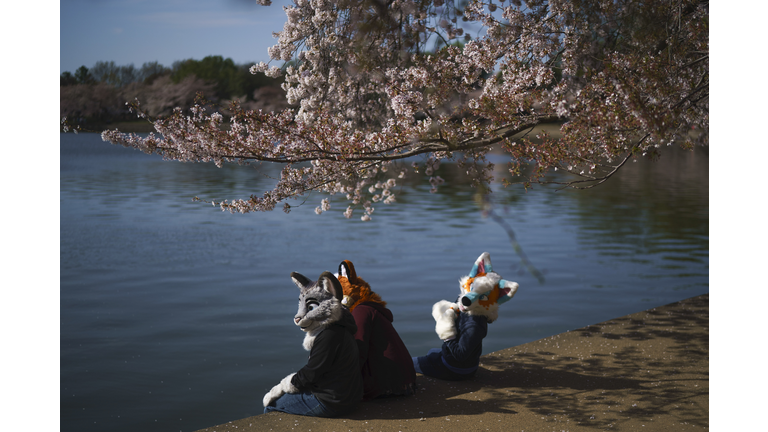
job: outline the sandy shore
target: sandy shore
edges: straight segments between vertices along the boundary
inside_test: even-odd
[[[407,430],[518,431],[583,431],[606,430],[684,431],[709,429],[709,298],[707,294],[484,355],[476,379],[468,382],[445,382],[418,375],[419,392],[411,397],[366,402],[353,414],[345,418],[323,419],[276,413],[255,416],[204,429],[200,431],[403,431]]]

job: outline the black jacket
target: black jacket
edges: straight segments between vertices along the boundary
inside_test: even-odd
[[[461,313],[456,321],[456,325],[458,332],[458,337],[454,339],[444,342],[442,346],[442,354],[443,358],[451,367],[464,369],[477,367],[482,353],[482,342],[487,334],[487,318],[483,316]]]
[[[357,330],[354,318],[345,308],[341,319],[331,324],[317,335],[310,352],[307,364],[293,376],[291,383],[301,391],[311,391],[314,395],[325,407],[339,414],[354,409],[361,400],[363,392],[363,385],[358,362],[358,350],[354,335]]]

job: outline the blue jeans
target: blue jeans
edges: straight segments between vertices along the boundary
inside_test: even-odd
[[[310,392],[292,394],[286,393],[264,409],[265,414],[269,412],[276,411],[299,415],[317,417],[334,417],[336,414],[322,405],[318,399]]]
[[[424,375],[444,380],[450,380],[455,381],[469,379],[475,376],[477,367],[463,369],[450,366],[443,358],[441,349],[435,348],[429,350],[426,356],[412,357],[415,371]]]

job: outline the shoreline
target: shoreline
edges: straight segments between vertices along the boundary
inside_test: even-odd
[[[709,429],[709,293],[667,305],[632,314],[484,355],[481,359],[480,369],[474,379],[460,382],[442,381],[417,374],[418,393],[409,397],[376,400],[362,403],[355,412],[342,418],[325,419],[299,416],[276,412],[254,416],[203,429],[196,432],[285,430],[342,431],[464,430],[519,431],[557,430],[580,431],[641,429],[686,431]]]

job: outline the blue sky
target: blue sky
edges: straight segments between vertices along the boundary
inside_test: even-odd
[[[255,0],[60,0],[60,73],[66,71],[73,72],[82,65],[91,68],[97,61],[113,61],[118,65],[134,64],[137,68],[146,62],[156,61],[169,68],[176,60],[201,59],[209,55],[220,55],[241,65],[268,60],[267,48],[277,43],[271,33],[281,30],[285,19],[282,5],[291,4],[290,0],[274,0],[272,5],[267,7],[258,5]]]

